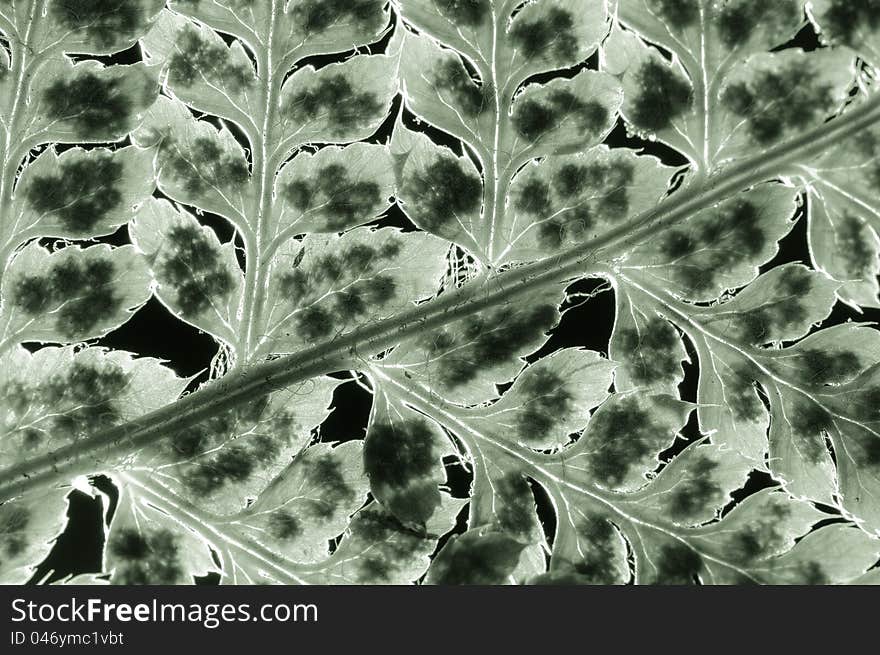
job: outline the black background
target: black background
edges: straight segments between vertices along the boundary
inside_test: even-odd
[[[212,337],[174,317],[153,297],[132,319],[93,344],[163,359],[181,376],[199,375],[192,388],[207,379],[206,372],[218,348]],[[107,495],[109,502],[106,517],[101,497],[94,498],[75,490],[69,496],[69,523],[47,558],[39,567],[31,582],[59,580],[78,573],[100,571],[104,532],[101,522],[111,519],[117,493],[108,477],[98,476],[93,479],[94,485]],[[533,359],[564,347],[583,347],[607,354],[615,307],[613,292],[605,291],[586,301],[566,306],[562,321],[551,333],[545,346],[528,358]],[[338,386],[333,403],[334,411],[321,427],[322,439],[328,441],[363,437],[371,404],[371,396],[353,381]],[[680,154],[662,145],[628,135],[620,120],[605,142],[610,146],[634,148],[657,157],[669,166],[681,166],[688,163]],[[805,217],[801,215],[791,233],[781,241],[778,255],[763,267],[762,272],[785,262],[800,262],[810,266]],[[861,314],[839,303],[821,328],[852,320],[873,322],[880,319],[880,312],[873,310]],[[471,477],[460,465],[449,461],[447,484],[455,496],[467,498]],[[405,110],[404,119],[408,127],[428,133],[433,140],[462,152],[461,143],[443,132],[421,123]],[[533,485],[538,511],[549,538],[553,536],[555,519],[549,500],[539,486]],[[213,227],[223,242],[235,238],[233,229],[224,218],[200,212],[199,220]],[[692,363],[685,365],[685,378],[680,387],[682,399],[696,402],[697,366]],[[663,456],[666,461],[699,436],[694,414],[679,439]],[[735,497],[734,503],[762,488],[775,484],[768,475],[755,472]],[[373,224],[415,229],[397,205],[393,206]],[[797,47],[810,50],[820,46],[812,26],[807,26],[784,48]],[[368,141],[385,143],[388,139],[400,104],[398,96],[387,120]],[[534,78],[528,81],[541,81],[560,76],[570,77],[584,68],[597,68],[595,56],[579,66]],[[131,63],[141,58],[140,49],[136,46],[114,56],[96,58],[108,63]],[[117,245],[130,242],[124,225],[114,234],[93,240]],[[318,66],[346,59],[352,52],[332,56],[311,58],[300,63]],[[601,280],[585,280],[572,285],[572,291],[591,291],[603,286]],[[370,49],[374,52],[380,52],[387,42],[388,36]],[[463,514],[455,531],[466,529]],[[697,362],[693,350],[685,338],[692,362]],[[216,575],[197,582],[215,583]],[[239,134],[243,147],[248,148],[243,136]]]

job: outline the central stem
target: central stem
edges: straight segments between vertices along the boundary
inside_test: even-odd
[[[803,133],[800,137],[715,174],[702,183],[681,189],[657,206],[595,239],[588,247],[578,246],[545,260],[478,279],[465,286],[385,320],[370,324],[293,354],[253,366],[245,370],[238,369],[171,404],[129,422],[101,432],[25,462],[18,463],[0,472],[0,503],[32,488],[76,475],[102,471],[118,458],[246,401],[321,374],[360,366],[361,358],[387,349],[406,339],[492,307],[515,302],[526,294],[587,275],[597,263],[613,261],[633,245],[656,237],[658,231],[670,227],[740,191],[780,175],[790,174],[796,164],[829,150],[847,138],[857,134],[880,119],[880,94],[831,123]]]

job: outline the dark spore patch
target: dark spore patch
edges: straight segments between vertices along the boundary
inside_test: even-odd
[[[363,126],[383,115],[383,104],[374,93],[358,90],[343,73],[335,73],[323,76],[308,87],[294,93],[285,106],[285,111],[290,118],[301,123],[316,120],[326,121],[331,134],[338,136],[355,127]]]
[[[179,560],[179,545],[177,537],[169,530],[162,528],[141,532],[133,528],[125,528],[111,533],[108,545],[109,552],[119,560],[112,581],[117,584],[138,585],[176,584],[181,582],[184,572]]]
[[[578,40],[574,30],[574,20],[571,13],[559,7],[550,6],[541,16],[531,20],[520,18],[514,21],[510,34],[511,40],[527,59],[534,59],[540,57],[550,57],[558,61],[567,61],[575,58],[578,53]]]
[[[693,103],[693,89],[689,81],[669,66],[651,58],[641,66],[637,72],[635,79],[639,89],[632,102],[631,113],[632,121],[639,127],[652,131],[656,131],[668,128],[672,122],[690,110]]]
[[[516,472],[510,472],[495,482],[494,487],[496,496],[495,511],[495,520],[499,529],[516,537],[527,537],[535,525],[535,507],[531,489],[526,478]]]
[[[804,454],[811,463],[819,463],[827,454],[824,438],[825,433],[832,429],[833,423],[832,417],[824,408],[813,402],[804,400],[798,403],[788,418],[793,432],[798,441],[799,451]]]
[[[877,253],[869,246],[872,242],[869,236],[869,232],[861,220],[849,213],[845,213],[839,224],[838,235],[838,253],[846,259],[846,272],[854,278],[863,278],[874,272],[877,260]]]
[[[59,173],[34,177],[24,189],[25,199],[38,214],[54,214],[65,229],[79,233],[91,230],[96,225],[111,218],[114,211],[118,209],[123,197],[118,187],[122,180],[124,168],[108,153],[93,153],[86,157],[68,158],[59,162]]]
[[[326,308],[319,306],[310,306],[297,313],[295,320],[298,332],[311,342],[319,339],[323,336],[334,333],[336,324],[334,318]]]
[[[412,419],[402,423],[376,423],[371,427],[364,445],[364,466],[372,484],[398,488],[406,487],[414,480],[430,477],[439,460],[435,450],[435,436],[427,422],[421,419]]]
[[[160,152],[174,177],[181,181],[187,192],[195,195],[202,194],[213,188],[240,187],[249,180],[248,162],[238,153],[224,151],[216,137],[201,136],[194,139],[190,145],[183,147],[172,139],[167,137],[160,146]]]
[[[750,82],[738,82],[727,87],[722,95],[722,101],[731,112],[747,120],[749,134],[759,145],[768,145],[780,139],[786,131],[800,131],[819,123],[833,107],[832,86],[821,82],[810,64],[802,62],[791,62],[779,71],[760,71]]]
[[[302,527],[300,519],[286,509],[279,509],[272,512],[269,516],[267,522],[267,528],[270,534],[275,538],[281,541],[291,541],[302,535]]]
[[[686,520],[693,517],[714,502],[721,500],[722,490],[712,476],[718,466],[717,462],[701,455],[689,469],[687,478],[675,486],[671,496],[669,507],[670,512],[673,517],[680,520]]]
[[[695,24],[699,18],[700,9],[697,0],[650,0],[649,5],[652,10],[657,12],[664,21],[668,23],[673,27],[681,29],[689,27]]]
[[[775,548],[782,542],[783,538],[778,529],[779,521],[790,515],[790,509],[777,504],[767,508],[766,516],[757,521],[747,524],[732,536],[727,547],[732,557],[741,562],[748,563],[762,557]]]
[[[233,278],[223,265],[219,252],[198,226],[178,225],[169,230],[167,237],[169,244],[168,253],[160,262],[158,268],[162,282],[168,284],[176,295],[177,304],[183,314],[189,316],[197,315],[207,310],[212,303],[222,298],[230,292],[234,284]]]
[[[757,392],[753,375],[749,369],[743,368],[734,370],[725,382],[727,387],[726,394],[727,403],[735,419],[741,421],[758,421],[764,416],[764,406]]]
[[[68,338],[85,335],[101,321],[115,314],[120,309],[121,299],[114,291],[114,265],[108,260],[97,259],[83,263],[72,257],[52,267],[46,276],[25,276],[17,281],[12,292],[12,302],[26,313],[35,315],[51,308],[58,308],[55,314],[55,328]]]
[[[491,9],[489,0],[432,0],[437,9],[453,23],[471,27],[475,27],[483,23],[489,14]]]
[[[735,48],[747,42],[759,25],[789,26],[793,29],[802,21],[803,13],[798,3],[790,0],[779,0],[773,3],[762,2],[758,0],[740,0],[729,2],[722,6],[716,20],[719,34],[723,43],[730,48]]]
[[[573,568],[586,584],[613,584],[619,581],[619,575],[614,563],[617,556],[616,543],[618,537],[613,524],[604,517],[596,515],[589,515],[583,519],[577,527],[579,535],[586,549],[584,560],[573,563]]]
[[[675,263],[674,273],[678,280],[690,290],[703,293],[713,286],[718,273],[729,270],[744,259],[754,257],[763,250],[767,240],[761,224],[761,215],[757,206],[748,200],[738,199],[722,206],[704,217],[695,220],[687,230],[682,229],[670,231],[660,240],[659,249],[670,261]]]
[[[551,213],[552,204],[549,185],[543,180],[533,177],[526,182],[519,190],[516,196],[514,203],[515,208],[519,210],[537,217],[548,215]]]
[[[149,546],[147,540],[139,533],[133,529],[126,529],[118,531],[110,545],[110,551],[113,555],[128,560],[145,558],[149,552]]]
[[[448,388],[458,388],[475,379],[480,368],[487,369],[505,363],[551,328],[559,320],[559,314],[553,305],[538,305],[526,310],[514,310],[510,308],[502,308],[469,317],[462,322],[459,335],[445,330],[425,339],[423,344],[432,356],[439,356],[438,367],[438,378]],[[458,345],[454,352],[443,356]]]
[[[618,486],[626,479],[633,465],[639,462],[651,453],[658,440],[658,435],[662,435],[662,429],[654,424],[649,413],[640,408],[635,398],[625,398],[595,414],[591,422],[588,434],[592,451],[589,458],[589,468],[592,475],[598,480],[611,487]]]
[[[833,39],[847,45],[857,46],[856,37],[860,31],[874,31],[880,28],[880,0],[832,0],[826,13],[823,25]]]
[[[141,3],[134,0],[54,0],[50,6],[51,15],[66,28],[72,30],[85,30],[86,34],[102,46],[113,45],[123,35],[134,34],[145,26],[146,21],[141,8]]]
[[[433,71],[432,81],[436,89],[449,93],[460,108],[469,116],[477,116],[490,106],[491,90],[474,80],[461,62],[453,58],[448,58],[437,65]]]
[[[648,385],[673,381],[681,372],[681,353],[677,351],[681,348],[681,339],[676,329],[665,320],[659,317],[654,317],[638,330],[634,328],[618,330],[617,345],[626,359],[627,369],[634,382],[640,385]]]
[[[831,352],[815,349],[808,349],[800,352],[797,362],[798,367],[803,371],[803,379],[810,384],[817,385],[838,383],[857,374],[861,369],[861,362],[857,354],[851,351]]]
[[[826,585],[830,583],[830,580],[819,562],[813,561],[808,561],[800,564],[798,568],[798,584],[811,585]]]
[[[182,86],[192,86],[203,76],[212,82],[219,83],[237,93],[252,83],[255,78],[252,67],[232,63],[230,51],[222,45],[205,40],[194,27],[187,26],[179,35],[174,54],[168,64],[169,81]]]
[[[572,121],[581,136],[588,134],[598,134],[609,121],[609,112],[605,106],[595,100],[583,100],[569,90],[563,89],[553,89],[542,99],[525,98],[516,102],[512,119],[514,127],[521,136],[530,141],[536,141],[568,120]]]
[[[90,72],[79,74],[68,80],[56,80],[43,92],[47,115],[54,120],[69,122],[86,136],[92,137],[101,135],[106,136],[122,133],[127,130],[133,110],[132,100],[122,91],[120,79],[105,78]]]
[[[354,24],[359,31],[368,30],[382,22],[384,15],[382,9],[385,3],[381,0],[305,0],[293,6],[292,17],[298,26],[307,34],[319,33],[337,25]]]
[[[406,186],[406,193],[416,211],[416,219],[427,231],[436,231],[459,216],[478,211],[482,203],[482,181],[479,175],[465,169],[462,164],[450,157],[439,157],[422,171],[415,174]]]
[[[282,192],[284,196],[292,206],[303,213],[314,210],[322,217],[328,229],[336,231],[349,227],[370,217],[375,213],[383,201],[379,185],[373,181],[352,179],[347,168],[340,164],[328,164],[320,168],[312,179],[298,178],[287,183]]]
[[[489,533],[485,535],[466,534],[450,540],[434,560],[433,567],[434,582],[439,585],[502,584],[506,582],[510,573],[516,566],[524,545],[510,536],[500,533]]]
[[[228,484],[240,483],[249,479],[254,471],[257,461],[255,454],[243,446],[233,445],[225,448],[210,457],[204,462],[199,462],[186,470],[182,477],[185,484],[196,496],[209,496]]]
[[[578,195],[582,190],[589,176],[586,167],[571,163],[567,163],[557,170],[553,183],[554,189],[561,198],[567,199]]]
[[[702,559],[698,553],[684,543],[666,544],[662,549],[657,563],[656,584],[671,585],[688,585],[696,583],[703,564]]]
[[[543,440],[558,424],[569,416],[573,409],[574,398],[561,377],[551,371],[541,370],[526,376],[519,389],[523,397],[523,403],[517,417],[517,430],[520,437],[527,443]]]
[[[318,492],[320,496],[313,501],[310,508],[313,515],[321,519],[329,519],[340,505],[351,500],[354,496],[354,491],[348,484],[345,478],[339,461],[330,454],[308,462],[309,470],[307,478],[309,482]]]

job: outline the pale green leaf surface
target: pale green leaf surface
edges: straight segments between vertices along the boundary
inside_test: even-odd
[[[176,315],[227,342],[234,343],[237,325],[236,313],[241,299],[242,273],[237,263],[233,243],[221,244],[213,231],[203,226],[188,212],[176,209],[169,201],[150,199],[139,211],[130,228],[133,241],[144,255],[157,283],[156,294]]]
[[[402,344],[374,366],[392,370],[397,374],[406,376],[412,386],[416,385],[450,402],[465,405],[473,405],[491,400],[498,395],[496,385],[511,380],[523,366],[523,357],[538,349],[546,338],[546,334],[559,320],[557,305],[562,298],[544,295],[540,298],[533,298],[526,312],[519,312],[511,305],[497,307],[451,323],[438,330],[429,332]]]
[[[130,420],[175,400],[187,383],[153,358],[135,358],[129,353],[98,348],[45,347],[32,354],[19,346],[0,355],[0,382],[3,412],[2,435],[0,439],[0,459],[8,465],[76,441],[99,427],[105,427],[121,420]]]
[[[80,237],[110,233],[130,219],[134,210],[144,202],[154,188],[153,159],[155,152],[131,147],[125,147],[113,151],[102,149],[83,150],[79,148],[68,149],[60,155],[53,149],[44,150],[22,173],[17,186],[9,222],[0,225],[7,245],[35,236]]]
[[[388,207],[395,185],[391,155],[387,147],[366,143],[354,143],[344,147],[325,147],[313,153],[302,151],[282,168],[276,180],[276,202],[273,208],[273,244],[280,244],[293,235],[307,233],[338,232],[372,220],[378,216]]]
[[[83,248],[71,246],[50,252],[34,241],[19,252],[6,271],[0,291],[8,301],[0,310],[0,324],[2,328],[1,350],[16,342],[72,342],[101,336],[125,322],[150,296],[150,277],[144,261],[130,244],[116,249],[106,245]]]
[[[312,439],[312,432],[328,415],[332,394],[339,381],[328,378],[316,378],[217,415],[185,431],[174,434],[166,441],[139,453],[135,463],[137,471],[145,470],[151,477],[193,504],[207,503],[215,516],[228,516],[244,510],[249,500],[256,498],[287,465]]]
[[[445,272],[448,243],[422,233],[406,233],[389,227],[378,230],[359,228],[341,235],[312,234],[301,240],[288,240],[277,252],[268,283],[270,301],[265,312],[265,326],[260,335],[260,349],[269,352],[290,352],[303,344],[312,343],[381,319],[432,295]]]
[[[262,492],[255,502],[239,514],[229,517],[229,523],[279,554],[297,562],[315,562],[329,558],[328,544],[330,540],[342,534],[348,526],[351,515],[364,504],[368,490],[367,480],[364,476],[363,447],[360,442],[347,442],[336,446],[320,443],[303,450]]]
[[[567,444],[571,434],[579,432],[588,422],[591,409],[599,405],[608,397],[616,364],[591,351],[566,349],[539,360],[526,368],[498,401],[486,407],[477,407],[470,412],[471,422],[480,430],[494,433],[500,437],[537,449],[551,449]]]
[[[0,506],[0,583],[7,585],[25,584],[35,573],[35,565],[48,555],[53,546],[54,539],[63,529],[67,523],[67,489],[52,488],[7,502]]]

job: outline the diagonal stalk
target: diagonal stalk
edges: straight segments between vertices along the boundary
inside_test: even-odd
[[[828,150],[880,120],[880,93],[841,117],[741,163],[719,171],[698,184],[681,189],[653,208],[596,238],[587,246],[577,246],[550,258],[477,280],[397,315],[286,356],[232,372],[196,392],[128,423],[112,427],[46,454],[15,465],[0,472],[0,503],[29,489],[105,469],[107,463],[245,401],[331,371],[357,367],[357,361],[414,336],[491,307],[511,303],[524,294],[586,275],[596,263],[611,261],[635,245],[746,188],[777,177],[795,173],[795,166]]]

